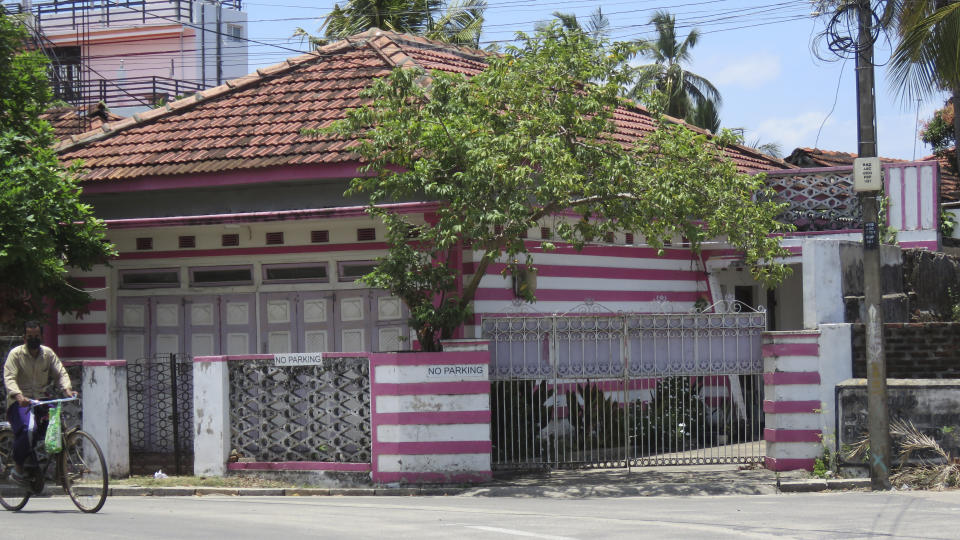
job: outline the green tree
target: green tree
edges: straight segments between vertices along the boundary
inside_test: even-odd
[[[312,36],[301,28],[297,30],[295,35],[306,37],[317,47],[329,42],[349,37],[373,28],[377,28],[402,33],[421,35],[428,38],[460,45],[478,46],[486,7],[486,0],[453,0],[446,2],[439,0],[349,0],[342,6],[337,3],[320,28],[324,33],[322,38]]]
[[[665,111],[668,115],[683,119],[687,117],[694,107],[700,106],[709,100],[713,102],[714,107],[721,105],[722,101],[719,91],[705,78],[687,70],[684,66],[691,60],[691,50],[699,41],[699,32],[693,28],[682,41],[678,41],[675,17],[667,12],[659,10],[650,21],[656,28],[657,36],[654,40],[639,40],[639,55],[653,61],[637,67],[637,82],[630,95],[638,99],[653,89],[665,95],[667,100]]]
[[[579,248],[616,230],[640,233],[648,244],[659,248],[676,233],[685,235],[696,252],[706,239],[723,238],[745,254],[745,260],[759,279],[774,283],[785,275],[785,267],[772,261],[785,253],[771,233],[787,227],[775,221],[781,205],[754,201],[753,195],[763,188],[763,178],[740,173],[721,150],[736,138],[726,131],[714,139],[659,118],[656,129],[635,145],[625,145],[615,135],[614,110],[631,105],[620,97],[634,72],[628,62],[637,48],[631,44],[598,42],[582,31],[565,31],[556,23],[530,36],[518,34],[520,45],[490,59],[488,69],[472,78],[436,71],[428,74],[417,68],[398,68],[362,93],[372,103],[348,112],[347,117],[315,135],[359,138],[358,151],[370,176],[353,179],[350,193],[370,196],[369,212],[386,223],[389,249],[376,270],[362,279],[371,286],[388,289],[402,299],[411,311],[410,323],[425,350],[438,350],[439,339],[451,336],[470,314],[472,300],[490,264],[500,260],[517,270],[532,268],[532,258],[522,237],[549,219],[558,240]],[[426,224],[390,207],[389,202],[430,199],[439,203]],[[458,288],[460,268],[448,263],[464,245],[478,256],[474,273]],[[550,251],[555,244],[544,240],[542,247]],[[534,292],[526,291],[526,300],[534,300]]]
[[[888,4],[889,19],[896,25],[899,40],[892,56],[890,66],[891,85],[906,102],[938,96],[940,91],[947,92],[955,104],[960,98],[960,2],[895,0]],[[953,115],[953,133],[960,133],[960,116]],[[960,151],[956,157],[960,161]]]
[[[74,267],[85,270],[108,259],[114,252],[111,244],[105,239],[103,223],[93,217],[91,209],[79,201],[80,189],[75,179],[75,169],[61,166],[53,149],[56,140],[52,127],[38,116],[51,104],[52,94],[47,81],[47,58],[40,52],[23,50],[28,36],[20,23],[0,13],[0,277],[0,323],[7,324],[30,318],[43,318],[45,301],[51,301],[63,312],[83,310],[92,298],[67,282],[67,268]]]
[[[944,107],[935,111],[931,119],[925,122],[923,127],[920,132],[921,139],[926,143],[931,145],[935,153],[942,156],[947,155],[950,149],[956,145],[956,135],[954,127],[954,109],[952,100],[948,100]]]

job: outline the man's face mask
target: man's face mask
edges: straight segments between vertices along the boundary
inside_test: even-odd
[[[41,336],[30,336],[26,338],[26,343],[29,349],[35,350],[40,348],[41,342]]]

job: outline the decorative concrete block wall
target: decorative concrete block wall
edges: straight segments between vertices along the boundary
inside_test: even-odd
[[[829,324],[820,326],[820,330],[793,332],[767,332],[763,336],[765,439],[767,445],[766,466],[773,470],[812,469],[816,458],[822,455],[825,444],[832,449],[836,437],[834,391],[836,384],[850,376],[850,324]]]
[[[374,483],[418,483],[481,482],[491,479],[490,456],[491,452],[489,395],[490,391],[488,342],[480,340],[444,341],[445,351],[440,353],[317,353],[309,355],[325,360],[350,355],[368,357],[370,370],[371,436],[370,463],[298,462],[267,463],[249,462],[227,464],[231,438],[229,361],[276,360],[273,355],[215,356],[194,358],[194,470],[197,475],[220,476],[237,469],[258,470],[369,472]]]
[[[443,353],[376,354],[370,355],[372,380],[373,480],[378,483],[480,482],[491,480],[491,468],[489,354],[486,340],[445,341]]]

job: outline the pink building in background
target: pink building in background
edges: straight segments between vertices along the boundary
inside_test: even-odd
[[[241,0],[218,1],[198,0],[83,1],[78,0],[36,1],[24,0],[20,3],[8,2],[3,7],[9,12],[27,14],[25,20],[37,46],[46,53],[53,63],[52,82],[57,97],[75,106],[87,106],[103,101],[115,114],[128,115],[220,83],[247,73],[246,15],[241,9]]]

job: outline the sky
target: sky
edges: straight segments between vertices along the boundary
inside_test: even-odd
[[[694,27],[701,33],[687,69],[707,78],[718,88],[723,99],[720,109],[721,127],[745,129],[745,142],[778,143],[786,156],[796,147],[811,147],[856,153],[857,149],[856,119],[856,95],[853,60],[822,61],[812,53],[812,37],[824,27],[824,19],[811,15],[811,2],[804,0],[770,3],[722,0],[673,2],[634,0],[489,0],[481,45],[510,42],[518,31],[532,32],[538,22],[550,20],[555,11],[574,14],[585,19],[599,6],[611,21],[611,37],[617,41],[650,38],[655,34],[649,20],[657,10],[666,10],[675,15],[679,35],[683,37]],[[248,70],[275,64],[308,46],[292,34],[299,27],[316,34],[335,1],[280,0],[276,3],[263,0],[242,2],[248,17],[248,38],[264,45],[250,43]],[[881,37],[875,57],[878,137],[879,156],[903,159],[919,159],[931,154],[930,147],[917,140],[917,125],[943,105],[943,95],[922,103],[904,103],[890,87],[885,66],[892,50],[888,41]]]

